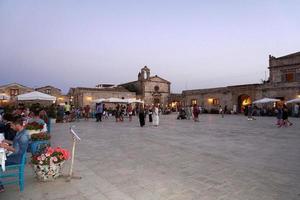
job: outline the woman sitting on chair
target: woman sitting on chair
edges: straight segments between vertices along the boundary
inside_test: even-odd
[[[19,164],[21,163],[22,155],[27,152],[26,151],[28,146],[29,139],[29,135],[27,130],[25,129],[24,122],[21,116],[17,116],[16,118],[15,116],[11,124],[11,128],[17,132],[15,137],[13,141],[5,140],[3,140],[0,144],[0,148],[3,148],[14,153],[8,156],[5,165],[12,165]],[[4,191],[4,187],[0,179],[0,193]]]

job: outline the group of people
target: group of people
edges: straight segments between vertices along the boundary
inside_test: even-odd
[[[0,148],[4,149],[5,151],[10,152],[7,156],[5,163],[6,166],[13,165],[21,163],[22,156],[27,152],[28,146],[30,142],[30,136],[28,130],[26,129],[26,125],[35,122],[44,127],[42,132],[47,132],[47,124],[49,119],[45,110],[41,109],[37,109],[31,110],[28,108],[20,107],[10,113],[0,113],[0,133],[3,133],[4,139],[0,143]],[[4,192],[4,187],[0,179],[0,192]]]
[[[286,105],[284,104],[282,105],[278,105],[275,111],[276,113],[277,123],[275,124],[279,127],[277,128],[284,127],[285,127],[293,125],[289,120],[288,117],[288,109]]]
[[[181,120],[184,119],[190,120],[192,118],[195,122],[199,122],[199,115],[201,112],[201,108],[195,104],[192,106],[188,106],[179,108],[177,119]]]
[[[139,117],[140,126],[143,127],[145,126],[145,120],[148,114],[149,123],[152,123],[155,127],[159,126],[159,120],[160,110],[157,104],[156,104],[153,106],[145,107],[142,105],[141,104],[137,112]]]

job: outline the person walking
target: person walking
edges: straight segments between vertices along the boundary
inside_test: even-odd
[[[151,107],[153,106],[149,107],[148,113],[149,117],[149,122],[152,123],[153,121],[153,116],[152,118],[153,112],[153,107]]]
[[[284,126],[289,126],[293,125],[288,119],[288,109],[286,105],[284,104],[283,103],[282,116],[282,121],[283,121],[282,125],[279,127]]]
[[[154,126],[158,126],[159,124],[159,110],[157,105],[155,105],[153,109],[153,124]]]
[[[70,121],[70,116],[71,106],[72,105],[68,104],[68,102],[65,102],[64,108],[65,114],[65,121],[68,122]]]
[[[133,111],[132,106],[133,105],[129,104],[127,106],[127,111],[126,111],[129,117],[129,121],[131,122],[132,121],[132,117]]]
[[[253,110],[253,106],[254,105],[250,104],[248,106],[248,120],[256,120],[253,116],[254,111]]]
[[[141,104],[139,111],[139,122],[141,127],[144,127],[145,123],[145,113],[144,108]]]
[[[189,106],[185,106],[186,115],[188,120],[190,120],[191,116],[191,107]]]
[[[282,106],[278,104],[278,105],[275,111],[276,113],[277,123],[275,124],[279,126],[277,127],[281,127],[283,123],[282,118],[282,113],[283,115],[282,110]]]
[[[97,105],[96,103],[96,122],[100,122],[99,121],[101,122],[102,120],[103,108],[103,104],[102,103],[98,103]]]
[[[195,122],[199,122],[199,115],[200,111],[198,106],[196,105],[198,104],[194,104],[193,109],[193,118]]]
[[[84,108],[84,116],[85,120],[88,120],[90,115],[90,106],[88,105],[87,104]]]
[[[221,105],[219,107],[219,115],[220,113],[223,119],[224,117],[224,112]]]

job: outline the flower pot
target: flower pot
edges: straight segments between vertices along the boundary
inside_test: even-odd
[[[42,140],[40,141],[31,141],[30,146],[30,153],[31,151],[32,155],[35,155],[39,154],[42,149],[44,149],[44,147],[50,146],[50,140]]]
[[[35,173],[37,177],[40,181],[52,181],[54,180],[61,175],[62,168],[64,163],[64,161],[55,164],[53,163],[49,165],[33,165],[33,168]]]

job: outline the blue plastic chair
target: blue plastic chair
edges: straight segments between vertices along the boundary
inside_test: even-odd
[[[51,131],[51,119],[49,118],[47,125],[47,132],[50,133]]]
[[[0,173],[0,177],[3,185],[15,184],[19,184],[20,191],[22,192],[24,189],[24,171],[26,163],[26,153],[25,153],[22,155],[21,164],[13,165],[9,165],[5,167],[5,172],[2,171],[2,169],[1,167]],[[10,178],[9,180],[5,181],[6,178]],[[14,180],[12,179],[17,178]]]

